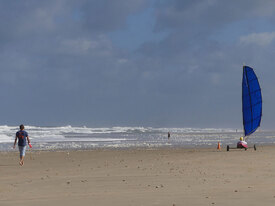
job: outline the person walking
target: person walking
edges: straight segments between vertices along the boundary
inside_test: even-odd
[[[19,163],[22,167],[24,164],[24,159],[26,148],[26,142],[28,141],[29,146],[30,144],[30,140],[28,134],[24,129],[24,125],[22,125],[24,124],[20,125],[20,130],[16,132],[16,135],[13,148],[15,149],[17,140],[18,140],[18,146],[20,154],[20,161]]]

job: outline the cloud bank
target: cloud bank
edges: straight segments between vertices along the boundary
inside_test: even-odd
[[[264,118],[267,126],[273,119],[272,105],[275,98],[272,92],[272,86],[274,42],[274,22],[275,2],[267,0],[263,3],[258,1],[232,1],[200,0],[192,1],[170,0],[166,1],[124,0],[113,1],[109,0],[95,1],[96,0],[64,1],[30,1],[12,1],[2,2],[0,9],[2,16],[0,20],[1,29],[0,36],[1,45],[0,56],[1,63],[0,78],[1,101],[0,105],[2,109],[1,124],[19,124],[23,122],[36,125],[62,125],[66,124],[96,126],[139,125],[146,126],[205,127],[234,127],[241,128],[241,79],[243,62],[255,68],[264,91],[264,106],[269,113]],[[114,41],[117,34],[121,36]]]

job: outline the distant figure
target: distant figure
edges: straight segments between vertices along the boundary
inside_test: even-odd
[[[168,132],[168,141],[170,138],[170,132]]]
[[[243,148],[247,149],[248,148],[247,143],[248,142],[244,141],[243,137],[240,137],[240,140],[237,144],[237,148]]]
[[[24,125],[20,125],[20,129],[16,134],[16,135],[13,148],[15,149],[17,140],[18,138],[18,146],[20,154],[20,161],[19,163],[22,167],[24,164],[24,159],[26,148],[26,142],[27,140],[29,145],[30,145],[30,141],[28,135],[28,134],[24,129]]]

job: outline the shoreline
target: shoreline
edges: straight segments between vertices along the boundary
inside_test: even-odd
[[[26,128],[29,133],[34,149],[43,150],[60,150],[75,149],[88,150],[96,148],[127,148],[127,147],[135,149],[137,147],[171,147],[190,148],[201,147],[205,148],[212,147],[216,147],[218,142],[224,145],[230,144],[235,145],[243,133],[230,129],[208,128],[162,128],[140,127],[120,127],[98,128],[76,127],[52,127],[51,129],[37,126],[26,126]],[[0,127],[2,134],[0,138],[0,151],[8,151],[12,150],[11,146],[14,141],[14,137],[16,130],[12,127],[8,126]],[[258,130],[249,137],[248,143],[274,144],[275,131]],[[171,135],[169,140],[167,133],[169,131]],[[42,135],[47,134],[45,137]]]
[[[78,205],[112,205],[116,206],[161,205],[253,205],[274,205],[275,197],[275,191],[273,183],[275,179],[275,164],[274,160],[275,146],[259,146],[257,151],[252,150],[234,150],[227,152],[224,146],[221,151],[214,148],[201,148],[187,149],[179,148],[119,149],[108,149],[43,151],[38,150],[26,153],[24,166],[19,166],[19,153],[16,151],[0,152],[0,167],[1,171],[0,182],[0,201],[2,206],[9,206],[17,204],[30,206],[41,205],[59,205],[63,206]]]
[[[27,146],[26,150],[27,154],[30,151],[34,152],[39,151],[44,152],[42,151],[48,152],[46,151],[52,152],[73,151],[86,151],[101,150],[105,151],[106,150],[160,150],[164,149],[188,150],[193,149],[197,150],[204,149],[212,149],[217,150],[217,149],[218,141],[216,145],[166,145],[158,146],[160,145],[153,146],[155,145],[147,146],[125,146],[118,147],[120,146],[114,147],[97,147],[77,148],[60,148],[52,149],[40,148],[36,149],[34,144],[33,143],[33,148],[31,149]],[[258,147],[275,147],[275,143],[254,143]],[[220,142],[221,150],[226,150],[226,146],[229,145],[231,149],[232,148],[236,148],[237,144],[228,144]],[[11,146],[10,149],[0,150],[0,153],[14,152],[18,152],[18,147],[17,145],[15,149],[14,150]],[[254,144],[250,144],[248,143],[249,148],[253,148]]]

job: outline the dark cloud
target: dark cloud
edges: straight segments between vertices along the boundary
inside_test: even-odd
[[[235,21],[242,20],[251,19],[261,17],[274,18],[275,9],[274,5],[274,1],[270,0],[263,1],[264,3],[256,0],[250,1],[251,0],[233,1],[221,1],[213,0],[207,1],[201,0],[189,1],[173,0],[168,1],[164,1],[157,4],[156,14],[157,16],[156,30],[169,29],[180,29],[187,30],[192,28],[196,30],[197,29],[209,30],[207,31],[210,32],[214,29],[217,29],[231,23]]]
[[[255,18],[262,18],[262,21],[272,23],[274,12],[272,1],[265,1],[265,5],[257,1],[177,1],[113,0],[91,1],[86,0],[76,1],[58,0],[60,1],[2,1],[0,8],[1,15],[0,24],[1,28],[0,37],[1,46],[0,55],[1,66],[0,73],[1,115],[1,124],[17,124],[22,123],[40,125],[61,125],[68,124],[94,126],[123,125],[160,126],[241,127],[241,67],[244,62],[256,67],[260,77],[268,74],[267,81],[272,82],[273,38],[273,31],[255,31],[253,25]],[[164,32],[163,38],[145,40],[136,51],[124,49],[113,43],[111,36],[114,31],[126,32],[131,22],[129,17],[144,12],[152,11],[152,15],[143,15],[155,18],[150,29],[157,34]],[[241,33],[235,32],[234,37],[224,31],[232,30],[242,29]],[[249,26],[241,29],[237,22],[248,22]],[[271,95],[271,89],[264,89]],[[263,83],[265,88],[269,88],[267,83]],[[271,107],[271,103],[266,103],[266,107]],[[272,94],[269,102],[275,98]]]
[[[90,1],[86,1],[81,5],[80,10],[80,15],[84,22],[84,28],[89,30],[93,32],[96,31],[104,32],[113,31],[121,28],[126,26],[126,20],[129,15],[132,15],[140,11],[145,8],[149,4],[144,0],[119,0],[115,1],[109,0],[103,0],[101,1],[94,0]]]

